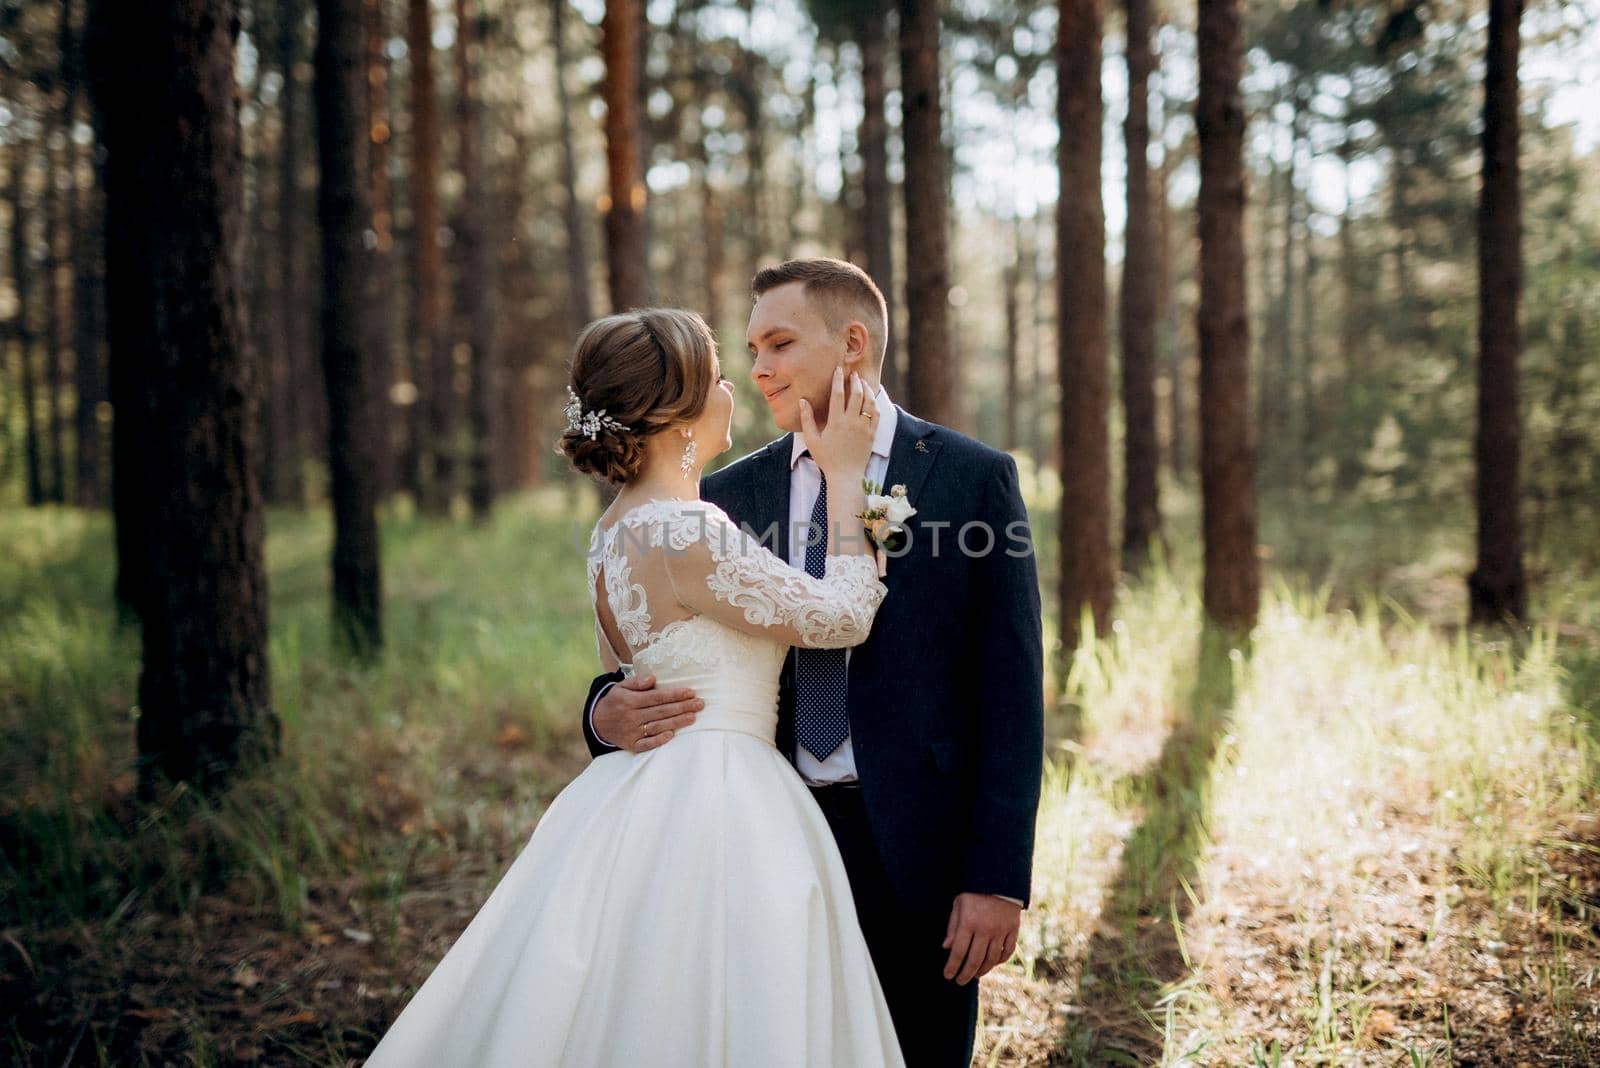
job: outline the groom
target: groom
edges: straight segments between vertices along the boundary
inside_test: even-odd
[[[866,475],[886,488],[901,483],[917,512],[887,564],[887,592],[867,641],[851,650],[791,650],[782,675],[777,741],[809,785],[837,838],[865,935],[909,1066],[967,1066],[971,1059],[977,1016],[977,978],[1012,956],[1028,894],[1042,763],[1042,640],[1035,560],[1015,463],[1008,455],[896,407],[879,384],[888,326],[882,293],[863,271],[843,261],[808,258],[765,269],[756,276],[747,340],[754,359],[752,374],[784,436],[703,479],[701,493],[797,568],[805,566],[808,522],[860,524],[854,517],[828,517],[818,471],[799,432],[802,396],[824,424],[835,366],[861,374],[881,414]],[[694,718],[694,694],[615,673],[594,680],[585,714],[585,734],[593,754],[654,748]]]

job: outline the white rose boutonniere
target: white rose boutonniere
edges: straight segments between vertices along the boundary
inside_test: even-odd
[[[885,577],[887,564],[886,550],[897,546],[905,531],[905,522],[918,511],[909,501],[905,484],[896,484],[885,494],[878,483],[863,479],[863,488],[867,495],[867,510],[856,514],[862,520],[866,536],[875,549],[879,578]]]

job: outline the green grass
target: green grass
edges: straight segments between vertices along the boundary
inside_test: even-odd
[[[1047,775],[1036,858],[1035,897],[1015,965],[1024,1012],[1001,1013],[985,1049],[990,1063],[1140,1064],[1451,1063],[1472,1049],[1482,1058],[1536,1051],[1573,1064],[1600,1061],[1595,998],[1587,986],[1600,959],[1599,830],[1591,820],[1600,786],[1595,726],[1600,580],[1583,567],[1551,575],[1535,599],[1541,622],[1524,635],[1474,634],[1454,625],[1470,540],[1397,509],[1314,510],[1264,523],[1269,583],[1250,650],[1211,643],[1201,634],[1191,546],[1177,540],[1171,569],[1159,566],[1121,591],[1111,633],[1082,647],[1061,687],[1057,755]],[[1543,555],[1546,569],[1564,558],[1559,545]],[[1484,945],[1498,961],[1482,974]]]
[[[386,649],[375,666],[341,663],[328,656],[327,563],[332,531],[325,514],[275,513],[268,517],[271,693],[285,730],[282,758],[213,804],[182,788],[148,809],[134,804],[132,767],[138,660],[137,631],[117,628],[111,597],[114,560],[109,517],[61,509],[6,512],[0,521],[0,718],[0,925],[29,958],[41,955],[37,934],[87,923],[112,940],[119,924],[146,910],[181,916],[208,895],[229,887],[286,932],[307,922],[309,898],[317,884],[354,876],[372,903],[393,905],[410,871],[457,856],[499,856],[528,832],[546,800],[571,773],[556,754],[575,745],[576,709],[594,667],[593,639],[574,522],[585,531],[598,510],[592,494],[558,490],[508,500],[481,529],[393,514],[383,524]]]
[[[986,982],[981,1064],[1449,1064],[1517,1042],[1579,1064],[1593,1058],[1600,831],[1594,824],[1600,692],[1600,577],[1580,535],[1530,551],[1538,625],[1525,635],[1471,634],[1458,626],[1471,544],[1465,516],[1369,503],[1340,510],[1269,501],[1263,524],[1268,588],[1249,652],[1201,634],[1194,498],[1168,486],[1169,544],[1155,568],[1120,587],[1114,625],[1047,680],[1052,730],[1031,907],[1017,958]],[[267,517],[273,701],[285,727],[283,756],[214,804],[181,789],[150,808],[132,800],[138,636],[115,626],[110,520],[57,508],[0,515],[0,928],[0,1051],[18,1063],[61,1063],[73,1042],[105,1063],[337,1063],[362,1054],[519,848],[548,799],[585,761],[574,715],[596,658],[573,523],[586,532],[598,508],[591,494],[558,487],[505,501],[482,528],[395,512],[383,518],[386,650],[379,664],[356,667],[329,656],[326,515],[284,512]],[[1054,641],[1055,497],[1024,468],[1038,538],[1048,640]]]

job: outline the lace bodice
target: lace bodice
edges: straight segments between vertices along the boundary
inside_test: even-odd
[[[602,580],[608,605],[627,649],[613,649],[596,615],[596,646],[607,668],[654,673],[659,684],[690,684],[715,712],[706,688],[721,692],[725,703],[760,706],[775,713],[778,673],[789,647],[839,648],[864,642],[886,590],[870,556],[829,555],[821,579],[792,567],[736,525],[722,509],[706,501],[659,500],[633,507],[605,530],[597,523],[591,537],[587,570],[591,599],[597,598]]]
[[[588,573],[591,596],[598,594],[596,576],[603,571],[608,604],[628,650],[611,650],[601,629],[602,652],[610,652],[619,662],[630,649],[635,657],[664,636],[671,625],[702,615],[729,628],[784,645],[835,649],[863,642],[887,588],[878,580],[871,558],[855,554],[827,556],[821,580],[787,564],[733,522],[722,509],[706,501],[657,500],[629,509],[608,530],[596,525],[590,544]]]

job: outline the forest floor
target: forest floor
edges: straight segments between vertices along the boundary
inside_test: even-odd
[[[1600,1061],[1600,749],[1600,579],[1534,561],[1540,628],[1513,641],[1454,630],[1464,559],[1449,532],[1388,530],[1368,515],[1327,536],[1310,516],[1263,532],[1278,554],[1249,653],[1201,639],[1192,560],[1178,558],[1120,594],[1117,625],[1048,685],[1060,699],[1040,820],[1034,896],[1017,956],[983,982],[979,1065],[1580,1064]],[[66,510],[0,515],[0,622],[0,1062],[23,1064],[357,1064],[481,904],[556,792],[588,762],[573,717],[594,657],[570,515],[593,516],[593,504],[551,492],[512,501],[483,529],[390,516],[384,526],[388,650],[383,666],[340,666],[325,654],[325,518],[275,513],[269,524],[275,702],[286,726],[283,758],[215,807],[181,792],[155,810],[134,805],[129,767],[138,646],[110,623],[110,525]],[[1036,502],[1044,588],[1052,589],[1048,501]],[[1283,546],[1333,545],[1322,558]]]

